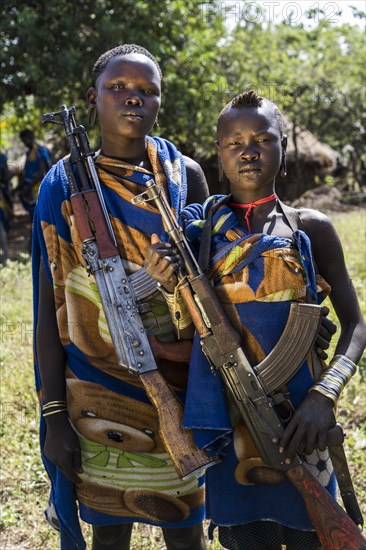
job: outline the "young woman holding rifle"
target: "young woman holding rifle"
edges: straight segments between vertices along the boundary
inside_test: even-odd
[[[252,366],[258,365],[276,345],[284,329],[292,302],[319,303],[329,294],[342,330],[330,365],[319,365],[310,354],[305,362],[275,393],[284,397],[282,402],[271,401],[279,412],[285,427],[281,437],[271,441],[272,449],[289,466],[297,453],[334,498],[336,489],[335,478],[326,443],[328,430],[334,425],[334,409],[342,389],[354,373],[366,343],[365,326],[356,293],[346,267],[341,244],[331,221],[320,212],[308,209],[295,210],[282,204],[275,192],[275,180],[279,171],[286,172],[286,145],[281,114],[276,105],[251,91],[239,95],[224,107],[218,119],[217,146],[221,167],[230,184],[231,195],[210,197],[203,205],[189,205],[181,214],[182,226],[233,326],[240,335],[244,352]],[[220,452],[222,461],[206,473],[206,506],[212,529],[219,526],[219,539],[223,547],[233,550],[279,550],[285,545],[288,550],[315,550],[321,546],[302,496],[286,478],[294,480],[295,469],[273,468],[262,460],[231,394],[227,400],[220,376],[212,370],[201,349],[206,337],[198,331],[201,337],[194,340],[185,410],[185,427],[194,429],[200,446]],[[173,247],[162,242],[155,236],[145,261],[146,271],[162,285],[175,319],[183,314],[188,326],[187,304],[182,301],[184,284],[179,273],[179,285],[171,266],[179,266],[182,259]],[[364,546],[363,537],[346,515],[349,526],[342,531],[342,520],[329,516],[320,517],[325,509],[313,493],[313,520],[320,520],[329,533],[322,538],[326,550],[358,549]],[[238,365],[227,360],[227,369]]]
[[[42,406],[41,433],[42,456],[52,484],[49,517],[53,514],[61,532],[61,549],[85,548],[77,516],[93,525],[93,550],[124,550],[129,548],[133,522],[142,522],[163,527],[164,539],[169,550],[206,548],[201,523],[204,511],[203,477],[198,474],[184,481],[177,475],[160,436],[157,412],[150,402],[138,377],[117,364],[110,334],[93,276],[88,276],[83,258],[63,162],[59,161],[42,182],[35,215],[33,261],[36,340],[36,378]],[[130,199],[143,191],[148,180],[153,178],[164,188],[177,215],[186,204],[203,201],[208,195],[207,185],[202,171],[196,162],[182,155],[170,141],[148,136],[157,120],[161,99],[161,70],[155,58],[144,48],[133,44],[120,46],[106,52],[97,60],[93,70],[93,85],[87,92],[89,122],[93,124],[98,119],[101,133],[101,149],[94,162],[120,254],[127,274],[135,277],[139,288],[139,306],[146,331],[153,337],[161,359],[159,367],[173,389],[182,391],[187,374],[189,355],[165,359],[161,348],[176,341],[174,329],[164,298],[142,268],[152,233],[163,235],[162,221],[155,206],[133,206]]]

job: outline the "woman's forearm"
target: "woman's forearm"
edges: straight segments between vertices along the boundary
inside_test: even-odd
[[[43,268],[41,266],[39,277],[39,294],[38,317],[36,332],[36,344],[39,370],[42,383],[44,397],[46,402],[50,401],[65,400],[66,391],[65,380],[66,355],[62,344],[59,335],[56,317],[52,284],[47,278]]]

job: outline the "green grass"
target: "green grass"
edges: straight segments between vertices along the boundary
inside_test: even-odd
[[[366,374],[366,353],[364,353],[358,365],[358,371],[344,390],[338,403],[337,419],[342,425],[346,435],[345,448],[356,492],[364,518],[366,518],[366,487],[364,482],[366,469],[366,392],[365,388]],[[345,214],[333,215],[332,220],[341,239],[349,272],[356,290],[364,317],[366,318],[366,219],[364,212],[358,211]],[[330,317],[336,320],[334,312],[328,299],[326,303],[331,308]],[[337,338],[332,343],[330,357],[335,347]]]
[[[34,387],[32,359],[32,323],[30,263],[25,255],[22,262],[11,262],[0,271],[1,298],[1,344],[2,348],[0,388],[1,408],[1,484],[0,488],[1,516],[0,548],[7,550],[19,549],[44,550],[56,550],[58,546],[58,535],[48,525],[42,514],[47,502],[49,484],[40,459],[38,440],[38,407]],[[366,397],[363,383],[366,377],[366,357],[360,361],[360,369],[343,392],[338,409],[338,418],[347,432],[346,449],[355,486],[364,516],[366,516],[366,493],[364,485],[364,473],[366,469],[366,423],[365,419]],[[366,314],[365,286],[366,271],[365,250],[365,217],[360,211],[347,214],[337,214],[332,217],[345,249],[346,260],[358,294],[364,315]],[[161,550],[165,548],[160,529],[148,526],[135,525],[131,550]],[[220,544],[216,540],[208,545],[209,550],[220,549]],[[85,535],[90,540],[90,528],[85,526]]]

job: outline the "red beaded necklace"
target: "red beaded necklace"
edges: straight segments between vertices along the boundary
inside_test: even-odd
[[[249,220],[250,214],[253,208],[261,204],[272,201],[277,199],[277,195],[275,193],[266,197],[253,201],[249,203],[240,203],[228,202],[229,206],[233,207],[233,208],[248,209],[245,215],[245,218],[249,232],[251,232],[251,229]]]

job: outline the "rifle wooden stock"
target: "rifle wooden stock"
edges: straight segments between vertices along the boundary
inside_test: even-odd
[[[140,375],[140,379],[145,389],[147,394],[154,405],[158,414],[159,421],[160,435],[176,469],[180,476],[184,479],[189,477],[206,466],[208,466],[214,461],[209,459],[204,451],[197,448],[193,441],[192,435],[190,430],[182,430],[181,425],[183,414],[183,410],[182,406],[175,395],[157,370],[153,370]]]
[[[305,465],[299,465],[285,472],[288,479],[292,482],[303,498],[311,521],[316,531],[323,548],[326,550],[366,550],[366,539],[355,525],[351,519],[335,501],[319,482],[314,478]]]

